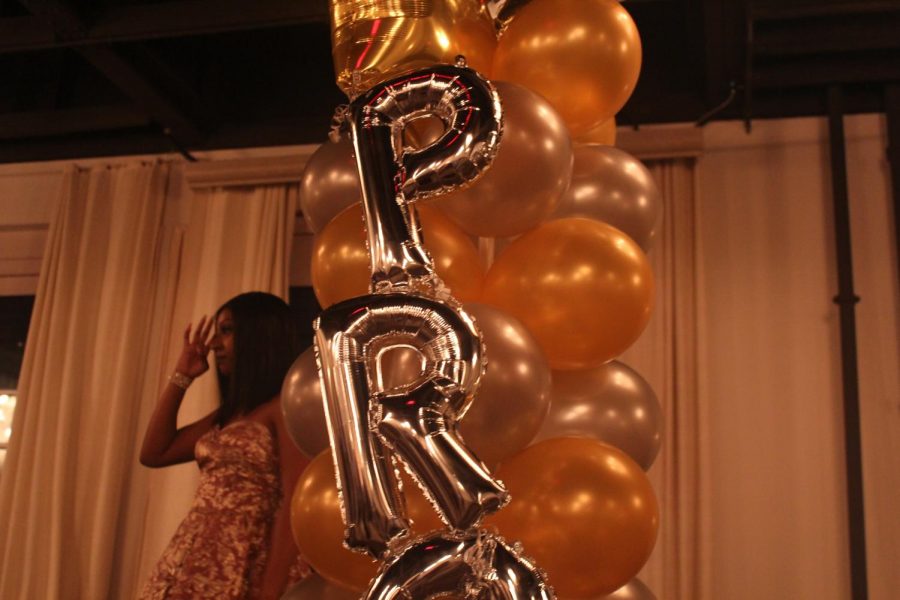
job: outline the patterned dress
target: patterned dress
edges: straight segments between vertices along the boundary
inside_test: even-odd
[[[223,428],[215,427],[197,441],[195,453],[201,472],[201,480],[190,511],[180,525],[141,593],[140,600],[210,599],[249,600],[258,596],[268,551],[267,545],[274,516],[281,497],[277,451],[271,430],[262,423],[245,420],[232,423]],[[291,572],[292,583],[306,576],[308,569],[300,559]]]

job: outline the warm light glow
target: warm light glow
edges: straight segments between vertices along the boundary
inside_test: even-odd
[[[447,51],[450,47],[450,39],[445,31],[441,29],[437,29],[435,32],[435,36],[438,43],[442,50]]]
[[[15,392],[5,392],[0,395],[0,425],[0,447],[5,447],[8,443],[11,435],[14,412],[16,404],[16,397]]]

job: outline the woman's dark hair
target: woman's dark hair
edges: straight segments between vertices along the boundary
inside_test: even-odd
[[[237,415],[247,413],[279,394],[287,372],[299,353],[298,336],[290,308],[284,301],[274,295],[262,292],[248,292],[234,297],[219,308],[216,317],[225,309],[230,310],[234,327],[234,368],[229,376],[219,375],[220,391],[220,406],[216,421],[221,427]]]

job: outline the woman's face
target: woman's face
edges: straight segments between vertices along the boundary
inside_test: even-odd
[[[232,314],[229,308],[225,308],[218,315],[216,319],[215,334],[213,338],[211,346],[214,352],[215,360],[218,371],[223,375],[227,376],[231,375],[234,369],[234,324]]]

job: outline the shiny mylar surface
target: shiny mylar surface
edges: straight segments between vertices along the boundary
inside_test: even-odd
[[[516,549],[508,545],[500,538],[482,531],[472,531],[463,533],[439,532],[414,541],[403,548],[383,567],[365,596],[365,600],[398,600],[411,598],[418,600],[453,597],[462,599],[495,600],[553,600],[555,596],[538,569]]]
[[[363,220],[363,208],[358,204],[347,208],[335,217],[314,239],[311,266],[312,285],[319,303],[324,308],[337,302],[366,294],[370,290],[371,268]],[[420,220],[422,238],[428,249],[436,274],[456,299],[462,302],[477,301],[481,296],[485,271],[475,245],[471,238],[435,206],[423,205],[416,208]]]
[[[333,61],[338,86],[352,99],[365,90],[405,71],[433,66],[439,63],[453,64],[457,55],[465,55],[470,66],[489,76],[496,38],[492,19],[479,0],[330,0]]]
[[[340,488],[348,545],[376,556],[385,556],[392,541],[405,534],[408,528],[385,441],[391,446],[435,504],[443,519],[456,529],[474,526],[484,514],[497,510],[507,499],[506,492],[465,444],[456,431],[456,420],[465,413],[483,372],[481,339],[470,317],[458,308],[436,300],[410,294],[382,294],[359,297],[333,306],[323,312],[316,324],[316,341],[329,434]],[[424,356],[423,374],[405,388],[377,394],[378,356],[395,346],[413,347]]]
[[[422,283],[427,287],[439,287],[430,255],[423,247],[416,209],[410,203],[416,199],[451,190],[474,180],[488,167],[497,151],[500,142],[501,112],[498,96],[489,83],[472,70],[460,67],[438,66],[428,70],[408,74],[378,85],[352,103],[350,109],[351,131],[363,192],[363,203],[371,265],[373,291],[388,289],[397,285],[413,288]],[[403,130],[406,123],[424,114],[436,116],[445,122],[445,134],[429,146],[418,149],[404,146]]]

